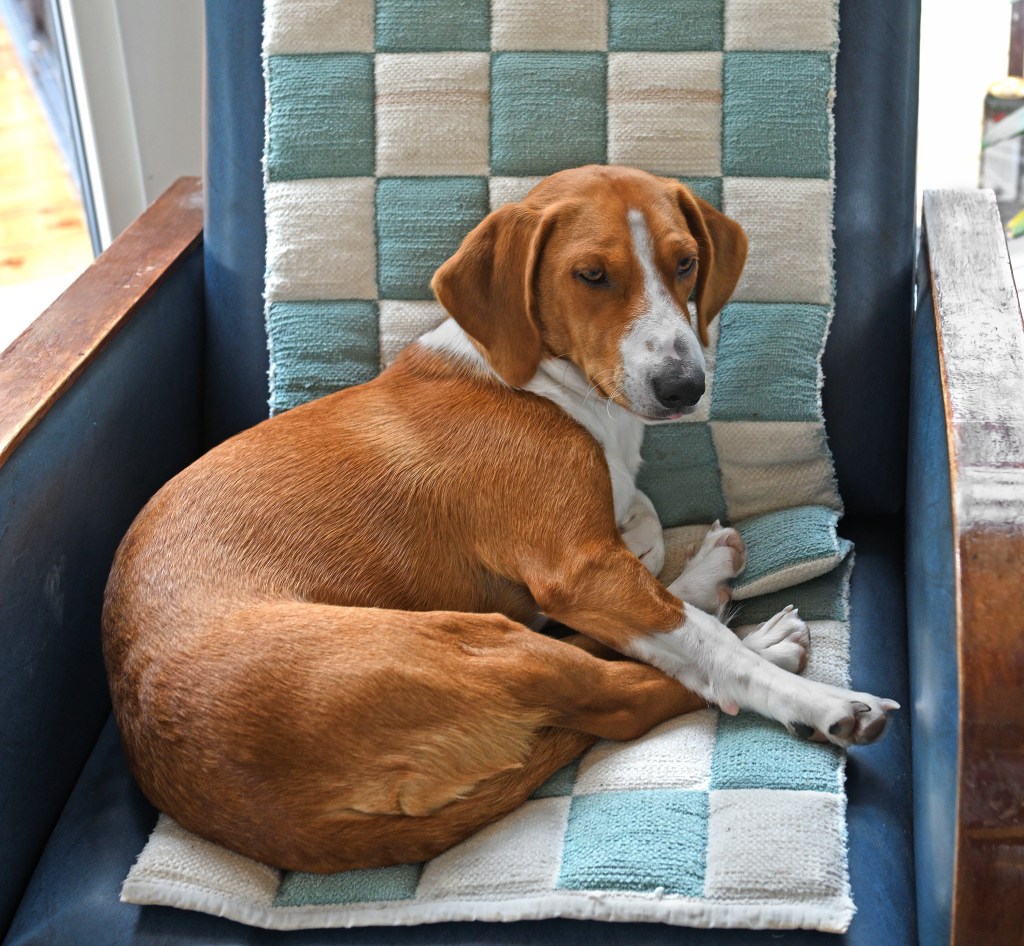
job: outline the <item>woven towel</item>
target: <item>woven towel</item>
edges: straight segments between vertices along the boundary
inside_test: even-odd
[[[272,412],[373,377],[401,348],[445,317],[429,290],[429,277],[489,210],[520,198],[546,173],[590,162],[625,163],[678,179],[745,226],[750,258],[732,301],[712,325],[707,394],[686,421],[648,429],[640,483],[667,528],[667,579],[714,519],[736,523],[747,540],[750,564],[734,587],[740,634],[794,602],[812,630],[809,677],[843,685],[847,676],[849,546],[835,535],[841,508],[820,410],[821,354],[832,313],[832,115],[837,14],[835,0],[664,0],[656,5],[628,0],[344,0],[265,0],[267,300]],[[846,867],[842,753],[799,740],[774,723],[707,710],[674,720],[630,744],[602,743],[553,778],[516,812],[428,863],[326,876],[278,872],[225,852],[163,818],[124,886],[124,899],[193,908],[276,929],[561,916],[716,926],[846,928],[852,914]]]

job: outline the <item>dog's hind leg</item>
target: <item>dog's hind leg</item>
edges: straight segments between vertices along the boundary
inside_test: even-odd
[[[564,674],[554,688],[552,705],[558,714],[554,724],[609,739],[624,740],[637,738],[665,720],[706,707],[706,701],[650,665],[628,659],[600,643],[581,635],[575,635],[560,644],[586,652],[584,659],[565,657],[562,662]]]
[[[316,860],[305,859],[305,870],[327,871],[429,860],[519,807],[552,775],[582,754],[600,738],[624,739],[638,737],[655,725],[682,713],[706,707],[706,703],[654,668],[625,659],[606,661],[592,655],[589,642],[586,649],[513,629],[500,648],[510,662],[530,665],[511,687],[515,702],[522,702],[525,711],[542,706],[553,724],[534,730],[526,757],[478,783],[470,790],[429,813],[416,817],[405,815],[362,815],[346,811],[322,820],[315,830],[321,852]]]
[[[138,708],[118,702],[132,765],[149,797],[184,826],[255,859],[290,869],[328,871],[399,863],[430,856],[520,804],[548,776],[600,738],[631,739],[664,720],[705,704],[657,669],[630,661],[604,661],[569,643],[547,638],[498,613],[420,612],[341,607],[290,600],[262,600],[223,613],[148,665],[118,668],[138,678],[130,691],[144,702]],[[172,672],[178,688],[156,686]],[[138,739],[140,726],[149,726],[148,738]]]
[[[531,751],[523,765],[497,774],[479,784],[470,792],[431,814],[424,816],[365,816],[344,812],[329,820],[325,818],[317,827],[319,849],[315,857],[305,858],[303,869],[318,872],[324,872],[426,861],[442,853],[521,806],[548,778],[578,757],[597,741],[597,737],[583,732],[559,728],[545,728],[538,731]]]

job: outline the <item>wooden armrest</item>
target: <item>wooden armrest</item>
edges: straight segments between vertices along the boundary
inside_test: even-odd
[[[201,181],[195,178],[180,178],[111,244],[83,274],[0,355],[0,467],[20,443],[113,337],[123,328],[184,256],[188,255],[202,238],[203,200]]]
[[[1024,330],[1015,285],[994,197],[990,191],[932,191],[924,196],[924,229],[942,378],[952,497],[960,708],[952,943],[1019,943],[1024,924],[1024,710],[1024,610],[1020,598],[1024,569]]]

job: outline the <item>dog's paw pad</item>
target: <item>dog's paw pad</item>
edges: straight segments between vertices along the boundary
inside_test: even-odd
[[[882,700],[866,694],[850,694],[856,698],[842,701],[838,716],[834,716],[824,729],[827,733],[829,741],[843,747],[851,745],[866,745],[875,742],[885,731],[888,720],[887,712],[899,708],[899,704],[891,700]]]
[[[812,742],[821,743],[828,742],[828,738],[822,733],[814,727],[808,724],[800,722],[790,722],[786,728],[799,737]]]

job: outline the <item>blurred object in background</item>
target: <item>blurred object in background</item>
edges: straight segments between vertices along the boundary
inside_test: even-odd
[[[1017,239],[1024,234],[1024,77],[1024,2],[1012,0],[1011,7],[1009,52],[1006,78],[992,83],[984,100],[979,186],[992,189],[995,193],[1001,218],[1005,226],[1011,260],[1016,269],[1024,264],[1024,241]]]
[[[992,83],[985,96],[979,185],[984,188],[991,188],[995,193],[1002,220],[1006,223],[1019,213],[1024,205],[1024,168],[1021,130],[1018,126],[1024,118],[1024,111],[1017,114],[1024,104],[1024,79],[1012,75]]]

